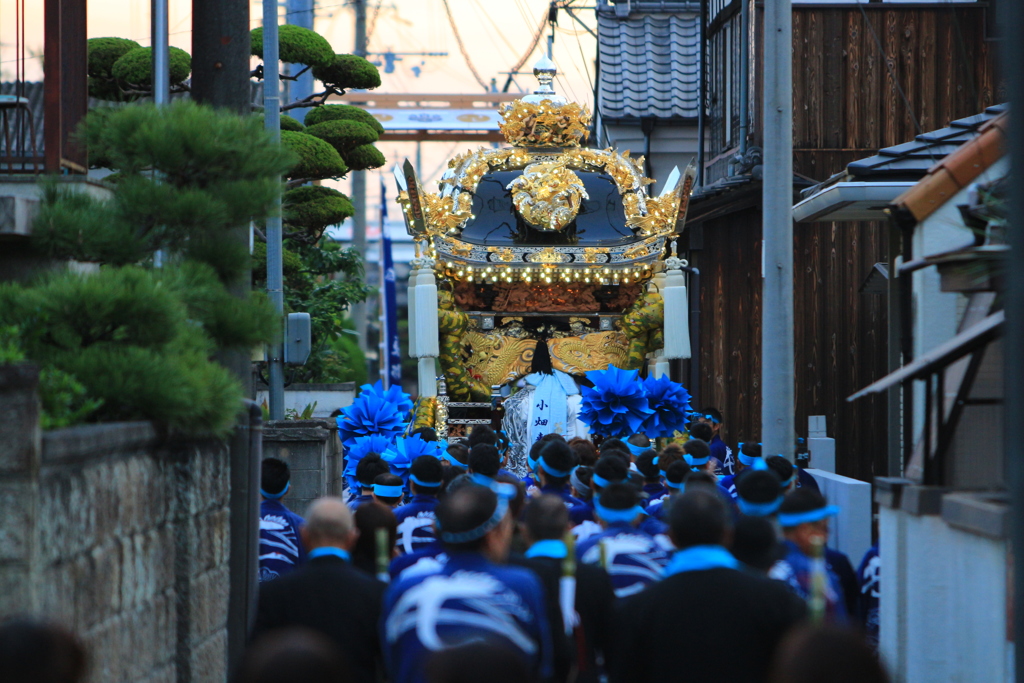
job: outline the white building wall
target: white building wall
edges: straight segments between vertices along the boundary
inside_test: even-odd
[[[912,273],[913,294],[912,301],[913,335],[913,351],[915,359],[956,335],[963,310],[965,295],[955,292],[941,292],[940,277],[935,267],[927,267]],[[967,203],[968,189],[964,188],[914,229],[913,241],[913,259],[957,249],[970,243],[974,238],[974,233],[964,225],[958,206]],[[914,419],[916,436],[920,436],[924,420],[924,382],[916,381],[915,386]],[[1005,157],[983,172],[975,182],[984,183],[1003,177],[1008,173],[1009,163]]]
[[[681,173],[692,159],[696,160],[698,148],[697,125],[656,125],[653,130],[651,140],[651,154],[652,176],[656,183],[648,187],[648,193],[654,195],[661,192],[661,182],[667,178],[674,166],[678,166]],[[646,140],[640,125],[605,125],[602,137],[602,146],[611,146],[621,152],[629,150],[633,157],[645,154]]]
[[[1013,680],[1012,645],[1007,642],[1007,547],[1006,542],[955,529],[936,515],[918,515],[879,506],[880,555],[882,562],[881,585],[880,652],[897,683],[956,682],[1008,682]]]

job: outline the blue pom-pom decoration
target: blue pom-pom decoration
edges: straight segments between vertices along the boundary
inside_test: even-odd
[[[380,395],[372,391],[362,393],[351,405],[343,409],[337,420],[340,438],[344,446],[351,447],[359,437],[374,435],[393,437],[404,431],[407,424],[405,417],[407,411],[403,412],[393,403],[385,399]]]
[[[392,445],[395,437],[377,434],[365,436],[357,437],[351,447],[346,447],[344,452],[345,464],[343,474],[351,490],[358,491],[359,485],[355,477],[358,464],[368,453],[376,453],[382,456]]]
[[[412,462],[418,457],[425,455],[439,457],[438,441],[426,441],[417,433],[416,435],[397,438],[386,452],[382,453],[382,457],[389,465],[393,474],[400,476],[405,479]]]
[[[659,378],[647,377],[643,383],[647,394],[648,408],[653,411],[643,423],[640,430],[649,438],[671,437],[677,432],[684,432],[690,407],[690,394],[682,385],[663,375]]]
[[[653,411],[649,408],[645,387],[639,379],[637,370],[627,371],[610,365],[605,371],[588,371],[585,376],[594,384],[593,388],[581,387],[582,399],[580,409],[580,419],[590,425],[592,433],[610,437],[627,437],[638,432],[644,422]]]
[[[406,393],[397,385],[391,385],[385,392],[381,379],[376,382],[377,383],[361,385],[360,390],[361,390],[360,397],[369,394],[378,396],[394,405],[400,414],[404,416],[412,410],[413,404],[410,394]]]

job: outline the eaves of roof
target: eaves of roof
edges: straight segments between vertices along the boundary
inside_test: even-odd
[[[924,220],[977,178],[1004,155],[1007,142],[1009,115],[1005,112],[978,128],[978,135],[941,160],[930,168],[926,176],[892,202],[893,216],[901,223],[915,224]]]

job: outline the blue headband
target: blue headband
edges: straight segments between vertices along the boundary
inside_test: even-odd
[[[607,487],[612,483],[621,483],[618,481],[612,482],[602,477],[595,472],[592,475],[591,479],[594,484],[602,489]]]
[[[542,455],[537,461],[541,469],[542,469],[551,476],[560,478],[567,477],[571,474],[571,470],[565,471],[556,469],[547,464]]]
[[[638,504],[626,510],[618,509],[613,509],[602,506],[599,502],[595,500],[594,505],[595,510],[599,518],[603,521],[609,524],[623,522],[630,523],[639,515],[644,514],[643,510]]]
[[[737,505],[741,513],[749,516],[760,517],[766,517],[776,513],[783,501],[784,497],[780,495],[773,501],[765,503],[758,503],[750,502],[741,497],[737,497]]]
[[[528,462],[529,468],[531,472],[536,472],[539,466],[539,460],[534,459],[528,455]]]
[[[648,450],[651,450],[649,445],[643,447],[639,447],[632,444],[627,441],[625,443],[627,447],[634,457],[637,457]]]
[[[478,527],[462,532],[448,532],[440,530],[440,537],[443,542],[456,544],[472,542],[481,538],[498,526],[506,514],[508,507],[508,499],[499,493],[495,510],[491,517]]]
[[[691,456],[688,460],[691,466],[697,466],[704,465],[708,463],[710,459],[710,455],[702,458],[695,458]]]
[[[402,497],[404,492],[402,485],[392,485],[374,484],[373,487],[374,495],[385,498],[398,498]]]
[[[274,494],[270,494],[261,488],[260,492],[263,497],[270,500],[277,500],[283,497],[288,491],[290,487],[290,479],[286,484],[284,488],[278,493]]]
[[[798,475],[798,473],[796,470],[796,465],[793,465],[794,473],[787,479],[781,483],[781,488],[785,489],[791,485],[794,482]]]
[[[658,465],[660,457],[660,455],[656,456],[652,459],[652,464],[654,465]]]
[[[409,479],[416,484],[421,487],[428,488],[437,488],[441,486],[443,482],[425,482],[420,479],[414,474],[410,474]]]
[[[754,467],[756,461],[764,459],[760,457],[747,455],[742,452],[742,448],[745,442],[740,442],[738,445],[738,460],[747,467]]]
[[[439,458],[452,464],[456,464],[460,466],[464,466],[464,464],[445,450],[442,450],[440,453]]]
[[[709,414],[703,414],[700,416],[708,420],[709,420],[715,424],[720,424],[719,420],[715,419],[713,415]]]
[[[840,509],[834,505],[801,512],[779,513],[778,520],[781,527],[794,527],[806,523],[816,522],[821,520],[838,514]]]
[[[677,483],[674,483],[666,479],[665,484],[668,487],[677,490],[682,490],[686,483],[682,481]]]
[[[495,484],[495,480],[491,477],[486,476],[479,473],[472,473],[469,478],[476,484],[490,488]]]

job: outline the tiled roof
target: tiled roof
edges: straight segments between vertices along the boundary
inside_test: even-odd
[[[850,163],[847,167],[848,174],[858,179],[881,178],[896,180],[916,180],[924,177],[935,164],[967,142],[977,137],[982,126],[1006,111],[1009,105],[1001,104],[987,108],[985,112],[952,122],[948,127],[916,136],[913,141],[882,149],[876,155]]]
[[[597,13],[599,72],[597,108],[604,119],[630,119],[647,117],[683,119],[695,119],[698,114],[699,90],[699,15],[688,2],[649,3],[658,13],[644,13],[636,10],[643,4],[635,3],[629,15],[600,7]]]
[[[898,212],[905,212],[912,216],[914,223],[922,221],[943,205],[1002,157],[1006,150],[1008,114],[1004,113],[988,121],[977,130],[978,134],[930,168],[926,176],[910,189],[894,200],[893,205]]]

